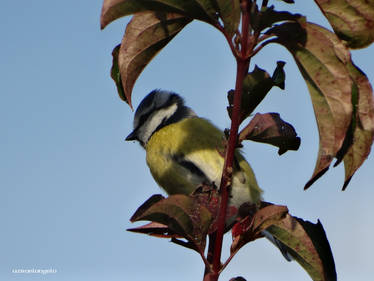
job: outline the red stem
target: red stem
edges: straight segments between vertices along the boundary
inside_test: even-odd
[[[212,272],[205,276],[204,281],[217,281],[221,267],[221,255],[223,238],[225,227],[225,222],[229,193],[228,189],[231,184],[234,155],[237,144],[238,129],[240,124],[241,102],[242,85],[244,78],[248,71],[249,66],[248,49],[249,23],[250,25],[249,16],[249,12],[248,10],[249,4],[248,0],[242,0],[241,5],[243,15],[242,20],[242,36],[240,56],[236,56],[237,64],[237,71],[233,109],[231,119],[231,125],[230,132],[223,170],[220,187],[221,193],[221,204],[219,213],[218,224],[216,235],[213,257]]]

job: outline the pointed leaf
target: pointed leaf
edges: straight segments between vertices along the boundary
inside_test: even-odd
[[[334,260],[329,243],[322,225],[319,221],[315,224],[303,220],[289,215],[287,214],[285,218],[275,223],[266,230],[289,248],[288,250],[296,261],[303,267],[314,281],[333,281],[337,280]]]
[[[127,229],[129,231],[137,233],[146,234],[150,235],[151,236],[162,238],[180,238],[181,236],[174,233],[165,225],[159,223],[153,222],[152,222],[145,225],[139,227]]]
[[[362,48],[367,46],[374,41],[374,0],[315,0],[315,1],[330,23],[335,32],[340,39],[346,41],[347,46],[351,48]]]
[[[165,199],[165,197],[159,194],[154,194],[156,195],[153,195],[142,204],[136,211],[130,219],[131,222],[133,222],[137,221],[139,217],[141,217],[144,213],[146,211],[153,205],[158,202],[164,199]]]
[[[135,15],[127,26],[125,34],[123,38],[119,52],[118,60],[122,83],[125,96],[125,100],[132,108],[131,99],[132,90],[136,80],[145,67],[162,48],[192,20],[177,14],[156,14],[152,12],[143,12]]]
[[[226,1],[228,0],[216,0],[218,6],[219,14],[222,19],[224,26],[224,30],[226,31],[230,38],[232,38],[237,30],[239,25],[240,19],[240,1],[238,0]]]
[[[374,140],[374,105],[373,90],[365,74],[351,62],[348,66],[349,73],[357,86],[358,91],[357,104],[355,105],[357,108],[354,113],[355,115],[355,126],[353,126],[353,136],[352,145],[344,156],[345,176],[345,181],[343,186],[343,190],[346,188],[356,170],[360,167],[367,158],[370,152],[372,144]]]
[[[283,154],[288,150],[297,150],[300,145],[300,139],[297,134],[293,126],[286,122],[281,119],[279,113],[269,113],[263,114],[257,113],[250,122],[239,134],[239,143],[246,139],[258,142],[267,143],[279,147],[279,155]]]
[[[351,102],[353,110],[350,126],[346,134],[342,147],[337,153],[337,161],[334,166],[338,165],[342,159],[344,160],[345,170],[345,181],[343,186],[343,190],[346,188],[351,178],[356,171],[366,159],[370,152],[371,146],[373,142],[374,128],[374,110],[373,91],[369,82],[365,74],[353,64],[349,52],[347,56],[344,57],[345,67],[353,83],[351,90]],[[319,28],[319,32],[321,33],[332,42],[335,46],[339,46],[343,49],[342,45],[338,38],[331,32],[323,28]]]
[[[339,164],[341,160],[344,160],[345,172],[345,181],[343,187],[344,191],[356,170],[363,164],[370,152],[373,141],[374,133],[374,104],[373,91],[369,81],[365,74],[350,60],[346,66],[350,76],[354,83],[352,87],[352,101],[353,111],[351,123],[342,147],[337,156],[337,162],[333,165],[335,166]],[[338,45],[339,39],[328,30],[322,29],[321,31]]]
[[[213,24],[217,23],[216,14],[216,10],[213,6],[210,0],[186,0],[182,1],[178,0],[104,0],[101,13],[101,29],[105,28],[111,22],[121,17],[147,11],[162,12],[177,13],[193,19],[198,19]]]
[[[241,107],[241,121],[247,118],[261,102],[274,85],[273,80],[267,72],[256,65],[254,70],[246,75],[243,81],[243,85]],[[233,107],[233,96],[234,92],[233,90],[228,93],[229,106],[227,109],[231,119],[231,115]]]
[[[353,86],[352,80],[346,66],[350,61],[350,54],[346,47],[338,40],[334,40],[334,34],[319,26],[311,23],[306,23],[304,27],[299,26],[298,34],[287,35],[290,30],[297,31],[297,23],[285,23],[272,29],[268,32],[278,36],[280,44],[284,45],[292,54],[307,84],[311,96],[320,136],[320,145],[316,167],[312,177],[305,187],[306,189],[316,180],[326,172],[331,162],[341,148],[352,119],[352,103],[351,99]],[[304,37],[301,33],[305,32]]]

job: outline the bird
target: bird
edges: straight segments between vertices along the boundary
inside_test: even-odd
[[[224,158],[220,152],[225,149],[225,133],[208,120],[198,116],[190,107],[186,106],[183,98],[175,92],[157,89],[150,92],[140,103],[135,112],[133,123],[133,131],[126,137],[126,141],[138,141],[146,152],[146,162],[155,181],[168,195],[179,194],[191,195],[202,183],[219,187],[224,163]],[[253,171],[240,150],[236,149],[235,154],[234,167],[230,189],[228,205],[238,208],[245,203],[256,204],[262,200],[262,191],[257,182]],[[282,254],[288,261],[292,260],[291,254],[287,251],[287,247],[269,233],[264,230],[263,235],[279,248]]]

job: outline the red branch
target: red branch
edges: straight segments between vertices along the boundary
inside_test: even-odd
[[[240,53],[236,55],[237,67],[237,71],[233,109],[231,119],[231,125],[230,132],[223,170],[220,187],[221,193],[221,203],[218,221],[218,227],[214,241],[211,242],[214,243],[213,262],[211,271],[204,276],[204,281],[217,281],[221,267],[221,255],[223,238],[225,227],[225,223],[229,192],[229,187],[231,184],[233,168],[234,153],[237,146],[237,139],[240,122],[241,104],[241,98],[243,81],[248,71],[249,65],[249,48],[253,49],[253,43],[249,45],[249,27],[250,23],[249,14],[249,0],[243,0],[241,3],[242,14],[241,43]]]

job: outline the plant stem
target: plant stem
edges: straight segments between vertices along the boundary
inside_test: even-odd
[[[220,187],[221,195],[221,202],[218,221],[218,226],[214,243],[212,272],[205,274],[204,281],[214,281],[218,280],[221,267],[221,255],[226,215],[229,193],[229,189],[232,179],[234,155],[237,144],[238,129],[240,124],[242,86],[244,78],[248,71],[250,58],[247,57],[248,51],[249,27],[250,23],[249,16],[249,0],[242,0],[241,4],[242,14],[242,26],[241,30],[242,36],[240,55],[236,55],[237,67],[237,71],[235,88],[233,109],[231,119],[231,125],[223,170]]]

